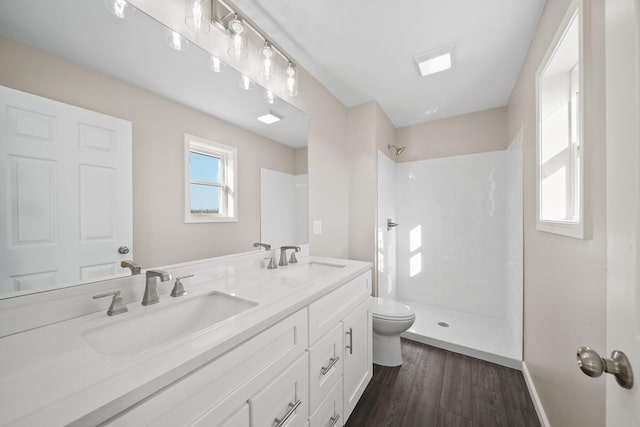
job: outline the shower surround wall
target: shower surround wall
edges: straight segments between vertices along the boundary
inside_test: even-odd
[[[507,150],[395,164],[395,207],[400,225],[397,229],[397,282],[395,289],[397,299],[408,303],[416,309],[416,323],[409,333],[434,337],[438,341],[452,341],[456,346],[467,347],[513,360],[521,360],[522,334],[522,198],[521,147],[514,144]],[[437,320],[447,320],[451,328],[437,327]],[[379,190],[386,185],[379,184]]]

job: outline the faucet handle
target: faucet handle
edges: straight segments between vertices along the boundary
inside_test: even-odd
[[[268,260],[267,269],[277,269],[278,267],[274,257],[268,257],[263,259]]]
[[[297,259],[295,255],[296,251],[292,251],[294,252],[291,252],[290,258],[288,262],[291,264],[292,263],[297,263]]]
[[[182,283],[182,279],[184,279],[194,277],[194,273],[189,275],[181,276],[180,277],[176,277],[173,289],[172,290],[170,295],[173,297],[178,297],[184,295],[186,292]]]
[[[95,299],[111,296],[113,297],[110,305],[107,312],[108,315],[111,316],[127,312],[128,309],[122,298],[120,289],[116,291],[113,291],[93,296],[92,298]]]

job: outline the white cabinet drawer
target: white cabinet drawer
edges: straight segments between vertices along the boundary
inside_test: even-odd
[[[318,339],[328,332],[354,308],[361,303],[363,297],[371,294],[371,271],[368,271],[325,296],[309,305],[309,341],[312,346]]]
[[[149,425],[166,426],[187,425],[204,420],[212,420],[205,425],[216,425],[229,417],[245,403],[249,397],[265,386],[278,373],[290,366],[300,355],[304,354],[307,346],[307,309],[299,311],[186,376],[144,400],[132,408],[108,421],[107,425],[118,426],[130,426]]]
[[[309,378],[310,384],[310,395],[309,399],[310,403],[310,412],[314,413],[320,404],[339,380],[342,374],[342,324],[338,323],[331,331],[310,348],[309,352],[310,364]]]
[[[308,392],[308,355],[304,354],[292,366],[272,380],[270,384],[248,400],[251,410],[251,427],[273,427],[277,425],[289,427],[304,427],[309,415]]]
[[[310,419],[310,427],[342,427],[344,422],[343,413],[343,393],[342,380],[340,377],[339,380],[329,392],[327,396]]]

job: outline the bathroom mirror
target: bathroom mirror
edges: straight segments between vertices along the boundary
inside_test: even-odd
[[[307,174],[307,116],[278,97],[272,105],[264,89],[258,84],[250,91],[239,86],[240,73],[221,63],[221,72],[214,72],[209,53],[190,42],[182,51],[172,50],[167,42],[173,37],[167,28],[140,11],[123,20],[111,15],[102,0],[23,0],[0,3],[0,53],[3,59],[0,74],[0,85],[131,122],[132,132],[132,159],[133,243],[121,260],[131,259],[144,268],[171,264],[253,250],[252,242],[261,241],[261,170],[266,169],[289,174]],[[238,158],[237,203],[238,221],[225,223],[184,223],[184,137],[186,133],[237,148]],[[20,289],[11,275],[6,261],[0,264],[3,285],[0,289],[0,299],[130,274],[114,263],[111,276],[95,276],[88,280],[58,282],[54,279],[46,281],[42,287]],[[1,214],[4,240],[1,244],[10,246],[6,237],[11,234],[8,212]],[[268,126],[256,118],[270,112],[281,120]],[[113,241],[113,251],[119,248],[118,242]],[[306,235],[298,243],[306,243]]]

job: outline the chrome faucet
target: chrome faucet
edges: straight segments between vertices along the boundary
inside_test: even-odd
[[[267,251],[271,249],[271,245],[265,243],[257,242],[253,244],[253,247],[260,247],[265,249],[265,251]]]
[[[172,280],[172,276],[170,272],[163,270],[146,270],[146,283],[145,290],[142,302],[144,306],[155,304],[159,302],[159,298],[157,290],[157,278],[162,282]]]
[[[132,271],[131,272],[132,275],[136,275],[141,273],[141,266],[135,263],[134,261],[130,260],[123,260],[120,264],[122,268],[128,268]]]
[[[278,265],[280,266],[284,266],[288,265],[288,263],[297,263],[297,260],[295,256],[295,253],[300,251],[301,250],[300,246],[283,246],[279,249],[281,250],[280,260]],[[287,253],[285,252],[290,249],[295,251],[291,253],[291,257],[289,261],[290,262],[287,262],[286,254]]]

